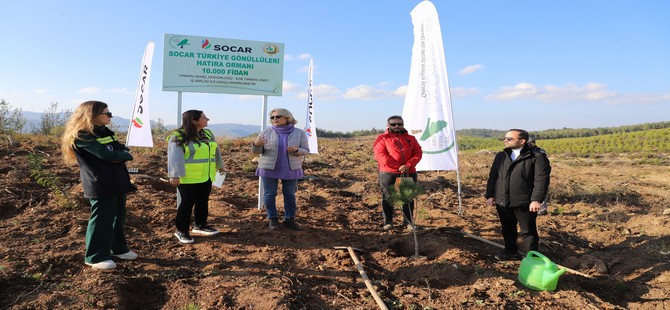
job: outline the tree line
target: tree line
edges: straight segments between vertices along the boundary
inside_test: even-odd
[[[612,134],[634,132],[658,129],[670,128],[670,121],[658,122],[614,127],[582,128],[573,128],[551,129],[539,131],[529,131],[530,136],[538,140],[545,140],[569,138],[575,138],[588,137]],[[457,130],[457,135],[474,137],[502,139],[507,130],[481,129],[465,129],[461,130]]]
[[[564,128],[530,132],[531,137],[535,138],[538,145],[551,154],[573,154],[577,156],[586,156],[599,153],[641,152],[651,154],[660,152],[665,153],[670,152],[670,121],[616,127],[582,128],[578,129]],[[506,131],[487,129],[465,129],[457,131],[458,146],[461,151],[476,150],[497,150],[502,149],[501,141]],[[52,135],[59,135],[62,131],[71,111],[67,110],[58,111],[58,103],[51,103],[50,107],[42,113],[39,125],[32,127],[29,132],[33,134]],[[28,120],[23,116],[21,108],[12,108],[9,103],[4,100],[0,100],[0,133],[10,135],[23,133]],[[352,138],[382,134],[386,129],[357,130],[349,132],[334,131],[316,128],[317,136],[324,138]],[[168,131],[160,118],[158,122],[152,123],[152,132],[157,135],[163,134]]]
[[[33,134],[41,134],[45,135],[56,134],[60,134],[59,129],[62,130],[71,112],[68,110],[58,112],[58,103],[51,103],[50,107],[42,113],[39,125],[30,127],[29,132]],[[9,103],[4,100],[0,100],[0,133],[7,134],[14,134],[23,133],[27,122],[27,118],[23,116],[21,108],[12,108]]]
[[[0,100],[0,134],[7,134],[11,135],[25,133],[47,135],[60,135],[64,129],[65,124],[69,118],[72,112],[71,110],[58,110],[58,103],[51,103],[50,107],[40,114],[40,122],[36,125],[31,125],[31,128],[26,128],[27,123],[27,119],[23,114],[22,108],[13,108],[9,103],[4,100]],[[151,130],[153,135],[164,135],[169,131],[160,117],[159,117],[157,121],[151,121]],[[118,128],[112,128],[116,132],[125,132],[125,130]]]
[[[662,128],[660,129],[650,129],[634,131],[627,131],[621,130],[613,133],[587,137],[574,137],[551,139],[537,139],[536,144],[550,154],[562,154],[573,155],[579,157],[588,157],[595,154],[612,153],[637,153],[646,154],[652,157],[670,153],[670,128]],[[503,149],[503,144],[499,138],[465,136],[460,134],[458,137],[458,146],[460,151],[492,150],[497,151]]]
[[[369,130],[357,130],[349,132],[333,131],[323,129],[319,128],[316,128],[317,137],[332,138],[351,138],[367,136],[373,135],[377,135],[383,133],[386,129],[377,129],[373,128]]]

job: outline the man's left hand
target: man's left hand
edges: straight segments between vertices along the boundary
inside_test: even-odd
[[[403,173],[406,173],[407,169],[408,168],[404,165],[402,165],[398,168],[399,172]]]
[[[532,212],[537,212],[539,211],[541,206],[541,202],[533,201],[530,204],[529,211]]]

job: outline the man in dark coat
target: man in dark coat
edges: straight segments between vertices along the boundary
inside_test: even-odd
[[[527,131],[519,129],[510,129],[503,140],[506,148],[501,152],[497,153],[492,164],[487,184],[486,194],[487,204],[496,207],[500,219],[505,246],[504,250],[494,257],[499,260],[516,260],[521,258],[518,252],[519,248],[516,243],[517,237],[521,235],[523,247],[523,251],[537,251],[539,239],[536,224],[537,213],[548,192],[551,168],[550,163],[545,153],[540,151],[537,147],[528,145],[529,135]],[[520,228],[520,233],[517,229],[517,222]]]

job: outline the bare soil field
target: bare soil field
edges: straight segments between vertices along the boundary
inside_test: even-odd
[[[126,232],[131,249],[140,255],[136,261],[118,261],[116,270],[101,272],[84,265],[84,240],[89,211],[88,201],[82,198],[78,168],[64,165],[54,138],[25,136],[14,142],[0,141],[0,309],[373,309],[378,308],[347,251],[334,248],[347,245],[363,250],[357,254],[373,286],[390,309],[670,309],[670,169],[666,166],[640,165],[624,153],[583,159],[550,154],[553,168],[549,214],[538,218],[541,241],[539,250],[555,262],[586,275],[569,272],[560,277],[556,291],[532,291],[517,282],[519,262],[498,262],[492,257],[500,248],[463,235],[463,231],[502,244],[496,211],[485,205],[483,195],[489,167],[496,150],[459,154],[463,213],[459,214],[456,172],[421,172],[418,180],[427,193],[419,197],[416,213],[420,257],[414,257],[414,235],[400,227],[390,232],[381,229],[380,191],[371,147],[374,137],[358,139],[320,139],[320,154],[308,156],[304,165],[307,178],[299,183],[297,222],[303,226],[303,231],[269,230],[264,213],[257,210],[258,179],[254,175],[255,164],[249,139],[221,140],[228,175],[223,188],[212,191],[209,222],[223,233],[210,237],[195,237],[195,244],[182,245],[173,237],[177,190],[166,182],[165,145],[159,141],[153,149],[132,148],[135,159],[127,166],[139,169],[131,178],[139,190],[129,196]],[[51,180],[45,188],[35,180]],[[59,194],[59,183],[68,197]]]

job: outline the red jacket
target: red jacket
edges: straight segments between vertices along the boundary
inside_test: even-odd
[[[408,169],[408,173],[416,173],[416,164],[422,159],[422,151],[418,142],[414,136],[410,135],[405,131],[404,133],[393,133],[388,131],[378,136],[373,145],[375,160],[377,161],[380,172],[388,172],[400,174],[398,169],[401,165],[405,165]]]

